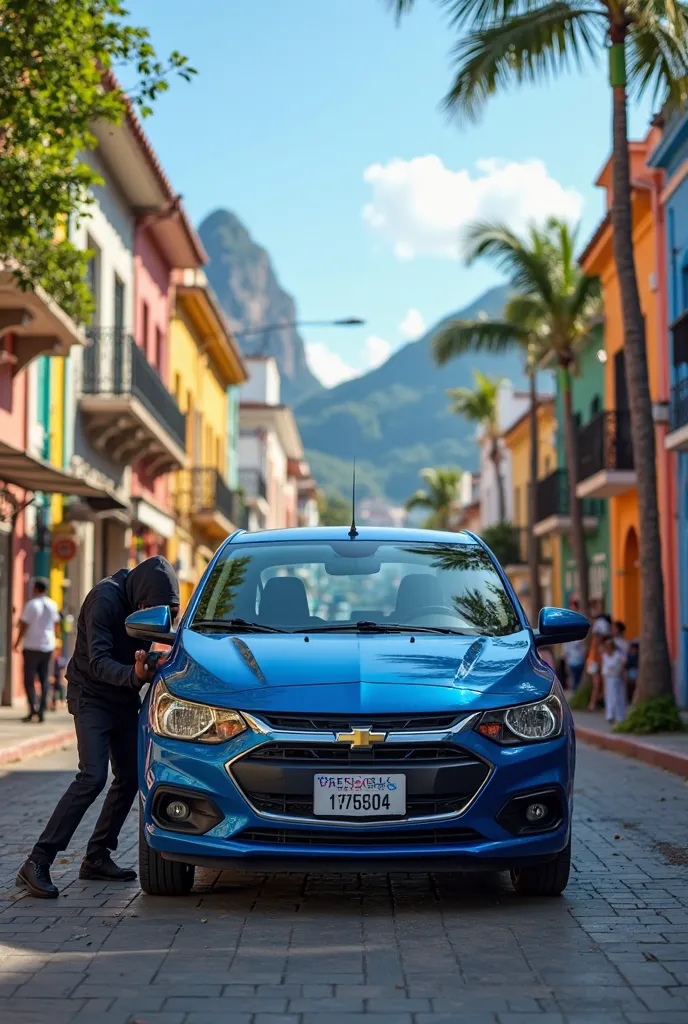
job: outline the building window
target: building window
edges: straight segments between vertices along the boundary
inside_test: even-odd
[[[149,308],[147,303],[143,300],[142,305],[142,326],[141,345],[145,354],[147,359],[149,359]]]
[[[544,455],[544,477],[550,474],[551,460],[550,455]]]
[[[118,336],[124,330],[125,316],[125,286],[116,274],[115,276],[114,289],[114,325],[115,331]]]
[[[163,334],[159,327],[155,327],[155,364],[162,377],[163,363]]]
[[[89,235],[87,238],[87,249],[91,251],[91,255],[88,260],[86,276],[86,282],[94,302],[94,308],[92,316],[92,324],[98,327],[99,323],[100,274],[100,250]]]
[[[182,407],[182,382],[180,373],[175,373],[174,378],[174,394],[178,405],[182,411],[186,411]]]
[[[601,410],[601,399],[599,395],[595,395],[592,400],[591,405],[591,418],[593,418],[599,414]]]

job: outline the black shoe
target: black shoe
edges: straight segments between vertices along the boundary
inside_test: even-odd
[[[108,852],[97,860],[84,858],[81,865],[79,876],[81,880],[126,881],[134,881],[137,876],[133,869],[121,868],[114,863]]]
[[[29,859],[20,868],[16,877],[16,885],[27,890],[35,897],[49,899],[57,898],[59,894],[58,888],[52,883],[49,866],[45,864],[39,864]]]
[[[37,715],[36,711],[30,711],[25,717],[20,720],[25,723],[29,723],[33,721],[33,720]]]

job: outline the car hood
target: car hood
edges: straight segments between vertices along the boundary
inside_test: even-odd
[[[253,711],[327,711],[331,713],[429,711],[474,709],[481,710],[538,699],[549,694],[553,680],[552,672],[537,656],[528,630],[505,637],[481,638],[424,635],[378,634],[370,635],[350,634],[304,635],[253,634],[230,636],[184,630],[162,672],[166,685],[175,695],[221,706]]]

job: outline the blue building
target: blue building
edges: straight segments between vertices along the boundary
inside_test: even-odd
[[[663,210],[666,264],[666,292],[670,386],[669,421],[664,443],[668,453],[673,455],[670,477],[673,481],[673,506],[676,512],[678,567],[678,659],[679,701],[684,706],[688,706],[688,111],[673,118],[665,125],[661,141],[648,161],[651,166],[664,171],[664,184],[661,196]]]

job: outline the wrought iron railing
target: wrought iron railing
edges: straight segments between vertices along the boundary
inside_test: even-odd
[[[239,484],[246,498],[252,498],[259,497],[267,500],[267,487],[265,479],[260,470],[251,468],[239,469]]]
[[[586,425],[579,429],[577,437],[578,447],[578,480],[582,481],[602,471],[631,471],[634,467],[629,411],[622,410],[601,412]]]
[[[181,516],[194,516],[213,513],[216,509],[232,523],[237,525],[243,521],[243,506],[240,494],[228,486],[217,469],[210,467],[201,467],[178,472],[176,479],[175,510]]]
[[[568,475],[564,467],[555,470],[546,477],[538,481],[536,492],[536,521],[540,522],[553,516],[568,517],[571,511],[569,497]],[[597,499],[582,499],[582,514],[586,517],[599,517],[601,513],[601,501]]]
[[[137,398],[148,410],[182,449],[186,449],[186,418],[179,408],[175,399],[166,388],[156,370],[148,361],[140,348],[124,329],[115,328],[89,328],[87,332],[91,342],[83,352],[81,391],[86,395],[122,396],[129,395]]]
[[[671,390],[670,411],[670,426],[673,431],[684,426],[688,425],[688,378],[677,382]]]

